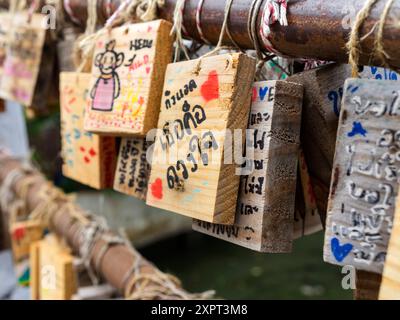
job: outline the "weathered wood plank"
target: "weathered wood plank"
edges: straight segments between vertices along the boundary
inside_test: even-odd
[[[239,130],[241,141],[237,144],[243,145],[242,139],[247,125],[249,115],[252,83],[255,71],[255,60],[243,54],[226,54],[168,65],[161,110],[155,146],[147,201],[149,205],[175,212],[208,222],[232,225],[234,222],[240,178],[236,173],[236,167],[231,156],[232,141],[226,137],[235,129]]]
[[[193,225],[194,230],[237,244],[256,251],[274,253],[291,252],[292,246],[294,223],[294,211],[298,156],[300,137],[301,111],[303,94],[303,86],[283,81],[265,81],[255,83],[253,89],[253,101],[251,109],[247,145],[247,164],[243,171],[235,222],[233,226],[216,225],[198,220],[194,220]]]
[[[395,197],[398,191],[399,178],[400,146],[399,142],[400,132],[399,122],[400,118],[400,93],[398,83],[390,81],[382,81],[358,79],[351,79],[346,81],[340,121],[328,211],[324,252],[324,261],[340,265],[353,265],[359,270],[382,273],[394,216]]]

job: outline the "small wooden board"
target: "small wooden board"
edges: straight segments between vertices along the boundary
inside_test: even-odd
[[[251,139],[247,141],[248,168],[243,169],[252,173],[241,177],[241,185],[235,222],[233,226],[216,225],[198,220],[194,220],[192,229],[259,252],[280,253],[291,252],[292,246],[294,223],[294,212],[298,157],[300,141],[300,133],[303,87],[297,84],[283,81],[265,81],[255,83],[253,89],[253,101],[251,109],[249,125]],[[253,154],[250,150],[254,151],[254,159]]]
[[[31,244],[42,239],[44,235],[45,227],[41,222],[32,220],[23,222],[12,223],[10,227],[10,233],[12,248],[13,253],[15,261],[20,261],[28,257],[30,253],[30,248]]]
[[[74,257],[70,254],[70,250],[61,243],[61,241],[55,236],[51,235],[39,242],[32,248],[34,254],[31,257],[31,271],[35,278],[31,285],[32,298],[36,298],[38,300],[70,300],[77,291],[77,275],[73,263]]]
[[[209,57],[196,60],[170,64],[167,69],[162,103],[157,135],[154,150],[147,204],[208,222],[232,225],[234,222],[240,178],[236,173],[236,164],[225,157],[232,153],[225,146],[227,133],[232,133],[237,128],[243,136],[247,127],[251,98],[251,91],[255,70],[255,60],[244,55],[235,53]]]
[[[387,255],[386,259],[380,291],[379,298],[381,300],[400,300],[400,198],[398,195],[397,200],[396,212]]]
[[[116,28],[110,32],[104,31],[96,40],[96,47],[93,61],[89,100],[85,121],[85,129],[92,132],[117,136],[132,135],[146,136],[147,132],[157,126],[164,76],[167,65],[171,60],[172,54],[172,40],[170,36],[171,24],[163,20],[128,25]]]
[[[91,78],[91,74],[85,73],[63,72],[60,74],[61,116],[62,154],[64,162],[62,170],[65,176],[97,189],[102,189],[112,187],[114,179],[117,152],[115,138],[111,137],[101,137],[95,134],[85,132],[83,126],[85,110],[87,103],[86,97],[88,91],[87,86]]]
[[[42,57],[42,52],[45,40],[46,31],[43,27],[47,16],[40,14],[34,14],[29,18],[29,12],[21,12],[14,15],[12,21],[12,26],[9,31],[7,39],[6,58],[4,64],[4,70],[0,88],[0,96],[5,99],[16,101],[28,107],[32,104],[40,66]]]
[[[391,81],[383,81],[359,79],[351,79],[346,81],[339,128],[330,195],[326,228],[324,255],[324,261],[340,265],[352,265],[361,270],[378,273],[382,273],[393,221],[395,201],[398,192],[400,159],[399,129],[400,111],[400,93],[398,83]]]
[[[148,185],[148,181],[151,168],[146,156],[147,156],[148,145],[146,139],[142,138],[123,138],[121,144],[118,158],[114,184],[114,190],[121,192],[142,200],[146,200]]]

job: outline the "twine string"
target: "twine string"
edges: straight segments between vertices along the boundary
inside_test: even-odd
[[[358,68],[361,51],[361,41],[360,36],[361,28],[366,20],[369,16],[373,6],[379,1],[377,0],[367,0],[363,7],[357,15],[355,24],[353,25],[348,43],[347,42],[347,47],[349,51],[349,63],[352,68],[352,77],[359,77]]]
[[[282,26],[288,26],[287,13],[287,7],[289,0],[267,0],[264,7],[262,15],[260,31],[260,36],[266,50],[280,56],[285,56],[272,46],[270,38],[271,32],[271,26],[277,22]]]
[[[78,38],[75,44],[73,52],[74,60],[77,67],[77,72],[80,73],[84,71],[89,71],[91,67],[91,60],[93,56],[95,48],[95,41],[98,35],[96,32],[97,18],[97,0],[88,0],[88,5],[87,7],[88,15],[85,32],[82,36]]]
[[[197,30],[201,40],[206,44],[210,45],[211,44],[210,42],[205,36],[203,32],[201,22],[201,18],[203,6],[205,0],[199,0],[198,5],[196,11],[196,24]]]
[[[182,30],[185,34],[186,33],[185,28],[183,22],[183,16],[185,5],[185,1],[187,0],[177,0],[174,13],[173,18],[174,23],[171,31],[171,35],[176,37],[175,38],[175,47],[174,62],[180,61],[179,60],[181,52],[183,52],[187,60],[190,60],[189,54],[187,49],[183,42]]]
[[[394,0],[388,0],[385,6],[382,14],[379,21],[378,27],[378,31],[377,36],[375,42],[374,54],[382,63],[384,67],[393,69],[394,70],[398,72],[400,72],[400,68],[392,66],[390,62],[388,61],[392,58],[387,53],[384,48],[383,43],[383,38],[386,21],[391,8],[394,2]],[[398,28],[400,27],[400,23],[399,22]]]

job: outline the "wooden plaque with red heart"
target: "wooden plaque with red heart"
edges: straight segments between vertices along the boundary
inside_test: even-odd
[[[85,119],[85,130],[102,134],[124,136],[145,136],[149,130],[157,126],[165,70],[172,57],[172,40],[170,36],[171,24],[163,19],[146,23],[132,24],[116,28],[110,32],[104,31],[97,37],[92,69],[92,78],[90,82],[89,103]]]
[[[240,178],[236,173],[236,165],[232,159],[232,141],[229,145],[227,134],[232,133],[234,129],[238,129],[241,138],[247,127],[251,98],[251,91],[255,70],[255,60],[243,54],[226,54],[221,56],[208,57],[197,60],[170,64],[167,69],[157,135],[154,147],[151,176],[147,200],[149,205],[175,212],[204,221],[230,225],[234,222]],[[242,147],[243,142],[239,141]]]

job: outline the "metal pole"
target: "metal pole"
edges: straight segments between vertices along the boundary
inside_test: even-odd
[[[306,58],[322,60],[344,62],[348,61],[347,51],[345,45],[349,37],[351,22],[354,22],[355,16],[365,4],[365,0],[337,0],[333,1],[319,0],[290,0],[288,7],[288,15],[289,27],[282,27],[277,23],[272,26],[271,42],[278,51],[286,55],[296,58]],[[231,11],[229,26],[233,39],[244,49],[253,48],[253,44],[247,30],[249,11],[253,0],[234,0]],[[391,58],[390,62],[395,67],[400,68],[400,23],[398,18],[400,14],[400,0],[393,3],[386,23],[383,40],[383,45],[386,52]],[[225,1],[219,0],[205,0],[201,12],[201,24],[204,35],[213,45],[217,43],[224,16]],[[84,25],[87,18],[87,0],[64,0],[64,9],[71,19],[77,23]],[[196,25],[196,13],[199,0],[187,0],[184,12],[184,24],[191,38],[201,41]],[[381,65],[381,61],[373,58],[373,53],[376,29],[362,43],[362,53],[360,61],[363,65]],[[100,23],[104,22],[117,8],[122,0],[98,0],[98,15]],[[386,1],[379,1],[372,11],[362,29],[362,36],[368,34],[380,19]],[[165,0],[165,5],[159,12],[160,17],[172,22],[175,5],[177,0]],[[0,0],[0,6],[6,7],[10,0]],[[259,12],[258,25],[260,25],[262,12]]]

